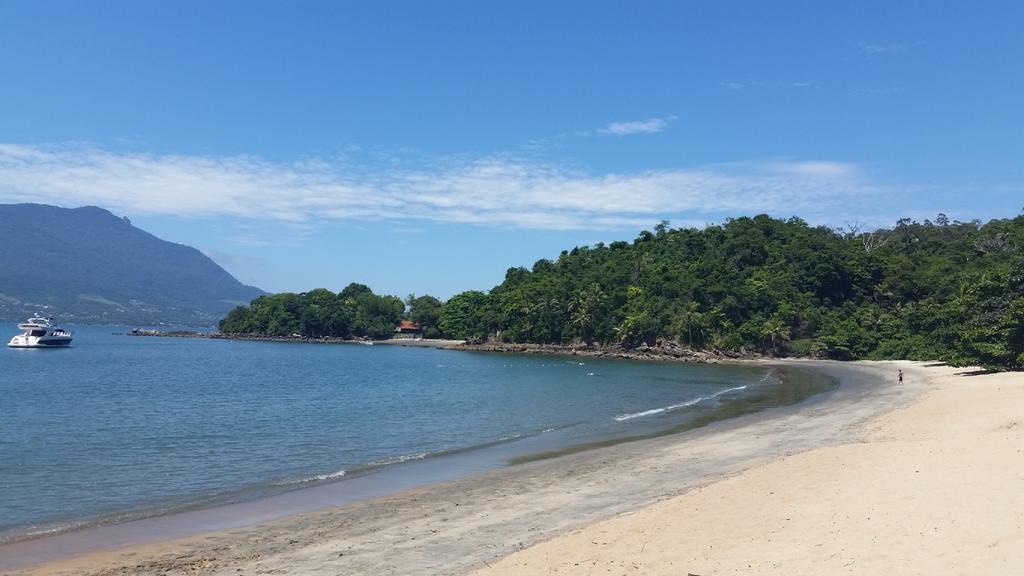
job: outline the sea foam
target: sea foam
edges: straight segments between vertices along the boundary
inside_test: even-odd
[[[409,454],[392,457],[373,461],[368,464],[371,466],[383,466],[397,464],[413,460],[419,460],[427,457],[429,453],[423,452],[421,453]]]
[[[335,472],[322,474],[275,483],[275,485],[281,486],[301,484],[312,482],[322,481],[340,478],[346,476],[346,470],[342,469]]]
[[[640,412],[622,415],[614,417],[614,420],[620,422],[643,417],[650,416],[673,411],[695,405],[703,401],[714,399],[726,393],[744,390],[748,387],[745,385],[734,387],[719,391],[707,396],[701,396],[681,403],[659,408],[650,409]]]

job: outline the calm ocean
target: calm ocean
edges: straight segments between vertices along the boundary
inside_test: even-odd
[[[68,326],[77,330],[74,346],[61,350],[2,350],[0,365],[0,541],[96,523],[111,522],[261,497],[289,490],[375,474],[401,474],[407,461],[448,458],[474,461],[477,470],[500,466],[512,459],[685,429],[730,416],[794,402],[835,385],[832,381],[795,370],[748,366],[693,365],[547,356],[513,356],[390,346],[320,345],[116,336],[124,327]]]

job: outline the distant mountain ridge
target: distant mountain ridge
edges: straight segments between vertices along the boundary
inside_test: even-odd
[[[0,204],[0,319],[17,320],[42,310],[59,318],[60,322],[103,322],[137,324],[157,324],[212,325],[238,304],[247,302],[264,293],[257,288],[243,284],[195,248],[162,240],[101,208],[90,206],[72,209],[36,204]]]

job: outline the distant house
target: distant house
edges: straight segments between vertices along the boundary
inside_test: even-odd
[[[418,339],[422,337],[422,327],[417,323],[407,320],[402,320],[399,325],[394,331],[394,338],[399,339]]]

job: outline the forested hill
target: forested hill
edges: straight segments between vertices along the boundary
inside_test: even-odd
[[[36,204],[0,205],[0,318],[17,321],[42,310],[63,322],[170,323],[210,325],[241,302],[247,302],[262,293],[259,289],[244,285],[196,249],[162,240],[131,225],[127,220],[95,207],[68,209]]]
[[[410,311],[440,335],[457,338],[487,338],[513,342],[614,342],[629,347],[668,338],[695,348],[742,349],[843,359],[870,358],[946,359],[953,362],[1017,368],[1024,364],[1024,217],[988,222],[951,222],[944,216],[920,223],[902,219],[894,228],[869,232],[813,227],[799,219],[781,220],[763,216],[736,218],[704,229],[670,229],[666,222],[632,241],[576,248],[551,261],[541,259],[531,269],[511,268],[502,283],[488,292],[464,291],[442,305],[412,305]],[[241,308],[221,326],[223,330],[266,331],[266,325]],[[294,331],[310,331],[295,318]]]

